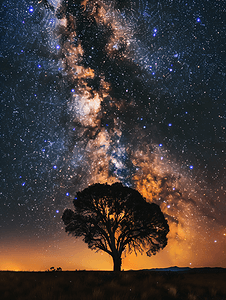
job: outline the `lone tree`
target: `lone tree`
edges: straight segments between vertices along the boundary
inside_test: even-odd
[[[145,250],[148,256],[155,255],[159,250],[164,248],[167,244],[167,235],[169,231],[169,227],[166,219],[157,204],[146,202],[139,192],[131,188],[125,187],[120,183],[115,183],[111,185],[105,184],[94,184],[80,192],[78,192],[73,202],[75,210],[66,209],[62,216],[63,221],[66,226],[65,231],[77,237],[83,237],[84,242],[87,243],[90,249],[101,250],[112,256],[114,264],[114,271],[121,271],[121,256],[123,251],[127,249],[129,253],[138,251],[142,253]]]

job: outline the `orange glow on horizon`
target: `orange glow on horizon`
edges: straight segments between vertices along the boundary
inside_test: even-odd
[[[71,236],[67,236],[63,230],[59,235],[57,241],[49,239],[41,242],[36,239],[30,242],[18,240],[8,247],[4,245],[1,250],[0,255],[0,270],[27,271],[45,271],[53,267],[61,267],[63,271],[70,270],[107,270],[111,271],[113,268],[113,262],[111,256],[103,252],[97,252],[90,250],[84,242]],[[168,245],[162,250],[154,256],[149,257],[144,253],[135,255],[135,253],[126,256],[122,254],[122,270],[132,270],[159,268],[163,268],[175,266],[182,267],[226,267],[226,254],[225,252],[226,242],[217,244],[200,241],[200,244],[193,244],[190,237],[187,242],[187,234],[194,234],[183,231],[185,230],[175,225],[170,225],[171,230],[169,236]],[[184,240],[177,239],[177,232],[180,231],[180,236],[184,235]],[[214,253],[218,253],[217,257]],[[215,252],[213,253],[213,246]]]

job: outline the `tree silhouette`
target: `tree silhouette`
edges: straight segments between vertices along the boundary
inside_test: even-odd
[[[145,250],[148,256],[155,255],[159,250],[164,248],[167,244],[167,235],[169,231],[168,224],[158,205],[153,203],[146,202],[139,192],[131,188],[125,187],[120,183],[115,183],[111,185],[105,184],[94,184],[80,192],[78,192],[73,202],[75,210],[66,209],[62,216],[63,221],[66,226],[65,231],[76,237],[83,237],[84,242],[86,242],[91,249],[104,251],[113,257],[114,271],[121,271],[121,256],[123,251],[127,249],[129,254],[134,250],[142,253]]]

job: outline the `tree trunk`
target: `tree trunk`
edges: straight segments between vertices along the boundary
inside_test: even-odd
[[[121,265],[122,261],[120,256],[118,255],[120,254],[117,254],[113,256],[114,270],[114,272],[119,271],[121,271]]]

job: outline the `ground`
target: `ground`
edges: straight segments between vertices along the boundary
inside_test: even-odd
[[[77,299],[82,300],[102,299],[117,300],[121,299],[125,300],[134,299],[141,300],[145,299],[168,300],[173,299],[194,300],[198,299],[207,300],[212,299],[226,300],[226,269],[198,269],[186,271],[151,271],[147,270],[139,271],[125,271],[116,273],[108,271],[65,271],[43,272],[18,272],[4,271],[0,272],[0,291],[1,299],[7,300],[11,299],[24,300],[32,299],[47,300],[73,300]]]

